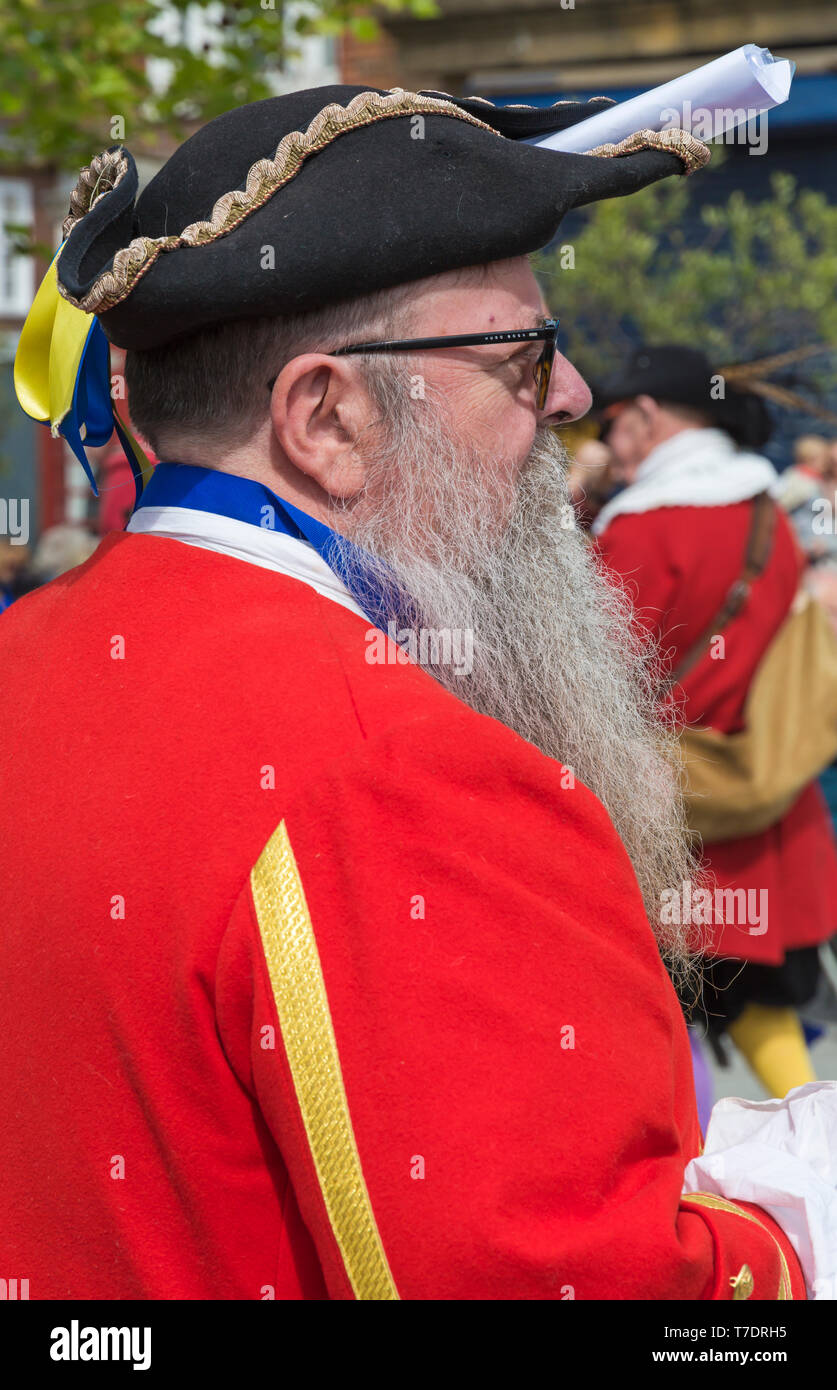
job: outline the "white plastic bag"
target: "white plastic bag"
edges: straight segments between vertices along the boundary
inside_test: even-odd
[[[837,1299],[837,1081],[814,1082],[791,1090],[785,1098],[758,1102],[729,1097],[718,1102],[712,1110],[703,1155],[687,1164],[683,1193],[708,1192],[733,1201],[749,1201],[763,1208],[785,1232],[801,1263],[810,1300]]]

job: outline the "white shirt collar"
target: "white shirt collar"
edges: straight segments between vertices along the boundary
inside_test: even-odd
[[[712,507],[730,505],[753,497],[771,488],[777,482],[777,473],[768,459],[738,448],[726,432],[713,428],[695,428],[681,431],[656,447],[640,465],[634,481],[606,503],[595,519],[592,530],[597,535],[601,534],[616,516],[646,512],[668,507]]]
[[[130,533],[152,534],[223,554],[288,576],[306,584],[320,594],[369,621],[338,577],[309,543],[276,531],[214,513],[174,506],[145,507],[134,513],[125,528]]]

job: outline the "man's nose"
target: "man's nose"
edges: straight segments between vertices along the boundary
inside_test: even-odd
[[[555,354],[547,397],[542,414],[544,424],[557,424],[580,418],[588,412],[592,404],[592,394],[587,384],[568,360],[560,354]]]

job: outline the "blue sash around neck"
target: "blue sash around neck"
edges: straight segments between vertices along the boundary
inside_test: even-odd
[[[259,481],[205,467],[160,461],[155,468],[134,509],[134,513],[150,508],[170,506],[217,514],[267,530],[285,534],[311,545],[342,582],[373,624],[385,627],[388,619],[393,616],[393,595],[367,575],[368,563],[365,552],[347,542],[333,530],[280,497]]]

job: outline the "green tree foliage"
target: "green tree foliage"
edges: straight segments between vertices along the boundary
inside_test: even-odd
[[[369,0],[310,0],[290,7],[277,0],[166,0],[164,15],[161,0],[3,0],[0,9],[0,161],[5,165],[45,165],[73,169],[113,141],[112,119],[122,117],[126,139],[138,144],[161,129],[181,139],[191,122],[200,123],[242,103],[270,95],[269,78],[303,35],[317,33],[334,36],[348,31],[363,39],[376,36],[378,26],[368,12]],[[436,14],[434,0],[383,0],[386,10],[421,16]],[[147,59],[164,60],[170,77],[164,91],[150,80]],[[190,41],[196,19],[205,19],[208,37],[196,53]]]
[[[541,258],[542,282],[550,309],[562,319],[573,361],[593,379],[614,369],[637,341],[692,343],[701,347],[720,366],[816,343],[837,344],[837,211],[820,192],[798,189],[792,176],[778,172],[771,177],[771,198],[753,201],[734,191],[725,202],[690,211],[690,189],[686,180],[667,180],[638,194],[595,204],[570,249],[552,251]]]

